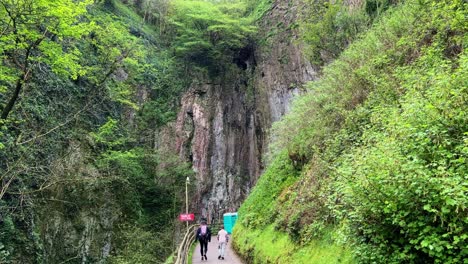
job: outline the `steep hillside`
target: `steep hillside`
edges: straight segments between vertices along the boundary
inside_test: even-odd
[[[406,0],[241,0],[235,1],[195,0],[0,0],[0,263],[161,263],[173,252],[185,227],[176,217],[185,210],[185,181],[189,177],[190,211],[212,223],[219,221],[223,213],[239,209],[240,217],[234,233],[237,250],[251,263],[458,263],[467,258],[467,152],[466,1]]]
[[[466,183],[468,146],[467,135],[467,56],[465,48],[467,42],[466,1],[409,1],[344,1],[342,6],[327,8],[322,14],[321,22],[304,27],[304,39],[309,46],[313,61],[318,64],[337,59],[324,67],[319,80],[309,83],[307,94],[296,99],[291,112],[274,126],[270,162],[254,190],[239,210],[240,220],[234,231],[235,247],[251,263],[461,263],[467,259],[468,187]],[[337,41],[342,52],[327,52],[330,41],[322,42],[323,38],[338,40],[326,32],[340,23],[344,17],[353,21],[371,21],[373,27],[348,41]],[[336,28],[337,37],[346,29]],[[361,32],[368,26],[357,26]]]
[[[160,263],[174,250],[175,218],[182,206],[185,177],[192,175],[191,168],[167,148],[155,146],[162,141],[156,134],[168,121],[175,120],[179,96],[186,84],[177,62],[163,50],[155,28],[141,23],[141,17],[119,1],[74,1],[68,0],[46,1],[16,1],[2,0],[0,14],[0,109],[2,113],[0,122],[0,263],[95,263],[107,260],[111,263]]]
[[[91,0],[18,1],[0,0],[3,7],[0,12],[7,20],[1,20],[0,51],[2,58],[0,69],[1,180],[0,259],[1,263],[94,263],[99,262],[122,263],[160,263],[174,250],[183,226],[176,220],[183,207],[185,177],[190,176],[190,210],[212,222],[218,221],[224,212],[236,210],[255,184],[263,168],[263,159],[271,125],[289,110],[291,98],[303,90],[302,85],[315,77],[316,73],[304,57],[297,42],[297,26],[294,22],[299,14],[297,3],[290,3],[249,0],[228,2],[208,1],[147,1]]]

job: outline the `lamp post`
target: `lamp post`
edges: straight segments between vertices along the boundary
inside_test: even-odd
[[[220,223],[217,223],[221,225],[222,221],[222,213],[221,212],[222,208],[223,207],[219,206],[218,211],[218,222]]]
[[[188,176],[186,179],[185,190],[186,188],[186,213],[188,216],[188,185],[190,182],[190,180]],[[189,224],[187,220],[186,223],[187,228],[188,230],[188,226]]]

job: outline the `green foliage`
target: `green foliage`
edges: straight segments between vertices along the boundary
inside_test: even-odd
[[[1,239],[0,246],[0,260],[4,263],[8,263],[7,260],[14,250],[14,248],[10,246],[8,246],[13,244],[15,239],[15,231],[16,231],[13,223],[11,217],[7,216],[2,219],[3,223],[0,230],[0,235]]]
[[[271,164],[263,177],[270,178],[269,171],[279,165],[277,157],[288,157],[301,176],[286,186],[261,179],[251,195],[240,210],[240,225],[236,233],[239,250],[251,259],[269,258],[268,248],[256,250],[248,233],[287,234],[292,243],[300,248],[316,240],[352,245],[354,256],[359,263],[461,263],[467,258],[466,239],[468,186],[466,182],[467,168],[467,83],[466,24],[461,21],[467,5],[464,1],[410,1],[394,8],[390,7],[391,2],[379,1],[379,12],[386,10],[384,15],[376,18],[376,24],[345,50],[336,61],[324,68],[321,79],[310,84],[308,94],[297,99],[290,114],[286,115],[274,128],[275,141],[272,147]],[[256,204],[275,207],[267,210],[274,213],[264,217],[265,209],[252,207]],[[271,224],[277,231],[266,230],[266,224]],[[279,172],[274,176],[281,178],[287,175]],[[270,190],[276,190],[272,196]]]
[[[150,36],[157,34],[150,28],[142,25],[138,15],[118,1],[106,1],[86,6],[80,1],[9,1],[18,4],[10,6],[20,13],[24,3],[33,3],[30,7],[38,7],[36,23],[42,23],[50,18],[52,23],[42,26],[27,25],[30,31],[42,31],[56,22],[76,27],[73,32],[56,32],[47,35],[31,56],[31,70],[27,80],[27,89],[20,90],[20,98],[7,119],[1,120],[0,147],[0,182],[0,210],[5,221],[0,221],[0,263],[51,263],[87,261],[92,263],[104,260],[103,247],[109,249],[114,261],[128,259],[158,262],[174,251],[174,243],[160,237],[170,238],[175,227],[172,221],[178,212],[183,198],[180,190],[187,176],[193,173],[189,165],[167,151],[154,149],[155,134],[168,122],[174,120],[178,96],[188,84],[178,70],[179,65],[167,52],[161,51]],[[3,106],[12,94],[18,72],[9,56],[16,52],[19,59],[24,59],[24,46],[18,46],[16,50],[8,50],[12,54],[2,53],[0,100]],[[10,35],[14,33],[3,28],[0,46],[9,48]],[[145,240],[129,238],[132,232],[140,234]],[[52,12],[48,19],[40,12]],[[144,98],[137,98],[137,93],[144,94]],[[138,247],[146,251],[135,251]],[[127,16],[117,17],[124,12]]]
[[[276,231],[272,224],[261,230],[255,229],[251,229],[242,225],[236,225],[233,231],[233,238],[235,242],[236,250],[251,261],[248,263],[282,263],[286,262],[302,264],[317,263],[356,263],[352,257],[351,251],[347,248],[335,245],[330,241],[321,241],[315,240],[301,247],[297,247],[294,241],[293,242],[287,234]]]
[[[5,18],[0,21],[0,57],[3,61],[0,65],[0,92],[5,95],[0,102],[2,112],[1,119],[6,119],[14,106],[24,85],[28,83],[31,77],[40,65],[48,65],[53,72],[75,79],[80,75],[84,75],[84,71],[78,61],[81,54],[79,50],[67,45],[68,41],[79,39],[90,31],[94,25],[79,21],[86,12],[86,8],[92,0],[80,1],[62,0],[46,1],[40,0],[36,1],[26,0],[17,1],[1,0],[0,17]]]
[[[399,0],[366,0],[364,6],[366,12],[369,16],[373,18],[377,17],[383,12],[390,7],[390,5],[400,2]]]
[[[116,264],[148,263],[164,263],[163,255],[155,253],[155,249],[161,249],[171,244],[171,233],[155,233],[143,230],[136,227],[127,227],[124,231],[122,235],[116,242],[124,245],[116,256],[111,256],[109,259],[109,263]]]
[[[182,76],[183,72],[180,71],[181,66],[175,59],[171,58],[167,52],[162,52],[157,54],[153,54],[149,57],[157,57],[153,60],[148,60],[148,63],[144,69],[138,76],[146,83],[150,83],[150,95],[152,99],[144,103],[140,108],[137,118],[139,129],[148,137],[152,137],[152,129],[155,127],[161,127],[169,122],[175,120],[180,95],[189,85],[190,80],[186,78],[188,76]]]
[[[300,24],[301,34],[301,38],[306,44],[305,50],[314,64],[321,65],[330,62],[338,57],[344,49],[358,37],[359,33],[364,32],[380,14],[398,1],[378,0],[372,0],[358,1],[356,5],[346,1],[310,0],[307,2],[310,6],[305,13]]]
[[[270,0],[247,0],[246,2],[247,8],[246,6],[246,11],[249,15],[254,21],[258,21],[271,9],[272,5],[272,1]]]
[[[63,0],[47,1],[19,1],[1,0],[2,7],[0,15],[5,18],[1,23],[2,30],[0,51],[2,55],[11,60],[13,54],[20,57],[25,56],[21,64],[17,66],[17,70],[26,70],[30,68],[26,64],[40,61],[45,62],[50,64],[55,72],[66,73],[76,78],[78,74],[79,66],[75,63],[80,52],[74,49],[67,51],[63,49],[60,43],[70,38],[79,38],[87,33],[92,28],[89,24],[79,23],[79,18],[86,12],[86,8],[92,1],[75,1]],[[7,67],[12,66],[12,64],[8,64],[1,67]]]
[[[159,263],[154,260],[154,255],[150,253],[158,246],[153,243],[155,242],[154,237],[156,235],[146,231],[140,230],[131,230],[126,232],[122,238],[126,239],[125,246],[119,256],[109,258],[109,263],[123,264],[126,263]]]
[[[126,139],[118,132],[118,128],[117,125],[118,121],[114,119],[110,118],[109,118],[107,122],[100,127],[97,133],[91,132],[91,135],[96,143],[105,145],[107,147],[111,148],[116,146],[120,146],[125,143]]]
[[[268,224],[272,216],[275,215],[275,198],[279,195],[283,188],[287,187],[292,184],[298,175],[291,161],[287,158],[287,154],[283,151],[276,159],[259,180],[257,186],[249,196],[249,199],[245,201],[238,213],[243,216],[242,224],[247,227],[254,228],[260,228]]]
[[[465,94],[467,80],[462,73],[466,71],[467,59],[464,53],[458,61],[459,67],[454,70],[439,52],[435,52],[431,46],[413,67],[404,68],[397,73],[407,91],[400,99],[399,113],[392,109],[376,111],[371,116],[373,126],[385,127],[385,131],[371,130],[363,136],[364,146],[354,149],[345,158],[337,173],[347,180],[338,183],[344,192],[345,203],[351,205],[354,212],[350,217],[351,223],[387,258],[391,255],[389,261],[399,263],[403,261],[430,260],[440,263],[460,263],[468,254],[463,248],[467,238],[465,231],[466,223],[468,185],[466,183],[466,130],[466,113],[462,110],[468,99]],[[414,76],[418,76],[418,81],[414,82]]]
[[[175,1],[172,3],[171,12],[169,16],[169,22],[172,26],[174,31],[172,43],[175,55],[195,64],[201,66],[215,66],[219,67],[218,61],[224,62],[228,59],[232,58],[233,52],[247,45],[250,35],[255,32],[255,28],[251,24],[251,20],[242,16],[245,12],[245,5],[241,2],[221,2],[217,3],[209,1],[194,1]]]

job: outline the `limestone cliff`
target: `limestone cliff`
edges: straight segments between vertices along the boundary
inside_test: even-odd
[[[233,61],[233,66],[216,78],[205,78],[194,81],[181,100],[181,107],[175,127],[176,131],[176,148],[180,156],[192,162],[196,175],[196,193],[191,206],[198,217],[206,217],[214,223],[226,212],[235,211],[254,185],[263,168],[262,157],[268,145],[268,132],[273,122],[278,120],[288,111],[292,97],[300,92],[302,84],[314,78],[316,74],[311,65],[304,59],[299,46],[296,42],[297,34],[294,29],[295,21],[298,15],[297,9],[299,4],[289,4],[282,1],[275,1],[270,9],[259,24],[260,37],[256,43],[242,49]]]

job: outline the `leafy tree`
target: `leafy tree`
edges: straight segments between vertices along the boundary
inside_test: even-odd
[[[0,57],[2,61],[0,65],[0,92],[8,98],[2,100],[0,119],[6,119],[17,101],[24,86],[28,84],[37,67],[47,64],[54,72],[75,78],[84,73],[78,62],[80,51],[72,47],[67,47],[66,43],[72,39],[78,39],[91,30],[90,25],[79,20],[86,11],[86,6],[90,4],[91,0],[76,1],[70,0],[0,0]]]
[[[177,0],[172,3],[169,16],[169,22],[172,26],[173,30],[173,47],[175,55],[188,61],[192,61],[199,65],[203,66],[214,65],[218,59],[224,61],[224,58],[232,56],[233,52],[247,45],[250,36],[255,30],[251,19],[242,16],[245,12],[245,5],[241,2],[226,2],[196,1],[181,1]]]
[[[178,64],[167,52],[161,52],[149,36],[158,33],[141,24],[141,18],[118,0],[95,1],[90,5],[90,1],[1,1],[8,9],[1,5],[0,18],[3,28],[0,45],[1,49],[0,85],[4,87],[0,95],[0,103],[6,106],[23,69],[14,64],[14,59],[28,62],[29,72],[25,81],[20,82],[19,96],[3,123],[0,133],[0,210],[4,221],[0,221],[0,263],[56,263],[81,259],[91,262],[106,258],[109,254],[127,259],[133,254],[137,260],[148,256],[154,261],[160,262],[173,251],[172,237],[176,222],[172,223],[182,198],[179,190],[186,176],[192,173],[189,165],[182,162],[175,156],[154,149],[158,129],[174,118],[177,96],[185,85],[177,70]],[[36,13],[21,15],[23,34],[14,32],[5,11],[35,7]],[[157,240],[147,244],[138,239],[133,241],[125,239],[133,230]],[[103,233],[112,234],[112,246],[107,253],[100,255],[102,244],[106,242]],[[90,250],[82,248],[79,240],[88,231],[97,234],[88,240]],[[145,255],[133,250],[132,243],[142,249],[154,244],[159,248]],[[91,218],[104,225],[93,225],[85,231]],[[136,103],[135,96],[137,91],[145,96]],[[16,47],[14,35],[24,42]],[[68,8],[75,12],[76,16],[66,16]],[[52,218],[58,225],[47,225]],[[151,142],[143,138],[151,134]],[[134,116],[143,117],[138,121]]]

